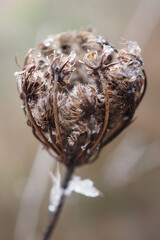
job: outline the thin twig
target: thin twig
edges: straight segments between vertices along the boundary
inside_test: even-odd
[[[33,240],[37,239],[37,235],[36,231],[39,220],[40,209],[45,195],[46,195],[48,186],[49,184],[49,178],[48,169],[52,169],[55,165],[55,161],[53,161],[53,156],[51,157],[48,153],[47,151],[43,150],[41,144],[38,148],[36,155],[31,168],[29,176],[25,185],[23,193],[21,197],[20,202],[17,218],[15,224],[15,231],[13,239],[16,240]],[[36,183],[40,181],[40,179],[43,179],[40,184],[36,185],[38,184]]]
[[[51,235],[55,229],[56,224],[58,221],[60,214],[61,211],[64,204],[65,198],[64,192],[63,190],[59,205],[58,206],[55,212],[50,216],[50,220],[45,232],[43,236],[42,240],[49,240],[51,236]],[[67,187],[73,173],[74,169],[73,165],[66,167],[66,171],[64,179],[62,186],[62,188],[64,191]]]

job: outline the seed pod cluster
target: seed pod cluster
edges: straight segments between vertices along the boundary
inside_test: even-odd
[[[142,52],[136,42],[123,41],[123,48],[118,50],[111,46],[104,37],[99,36],[90,31],[83,31],[81,32],[67,32],[52,36],[49,36],[46,40],[39,44],[38,50],[30,49],[25,58],[24,64],[21,71],[15,73],[17,80],[18,91],[23,102],[23,107],[27,120],[27,124],[31,127],[36,138],[46,147],[48,151],[53,151],[56,155],[58,160],[67,166],[72,165],[77,166],[91,162],[96,158],[101,148],[117,136],[124,128],[130,124],[136,109],[140,102],[144,94],[146,87],[146,78],[140,53]]]

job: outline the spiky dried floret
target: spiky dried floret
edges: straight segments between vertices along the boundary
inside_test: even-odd
[[[122,41],[124,46],[120,51],[108,44],[105,38],[97,35],[93,32],[87,31],[81,32],[68,32],[48,37],[45,41],[40,44],[38,50],[31,49],[26,56],[23,67],[20,72],[16,72],[18,90],[23,101],[24,109],[26,114],[28,125],[32,127],[34,135],[42,142],[47,149],[55,151],[58,156],[59,161],[67,165],[73,164],[76,166],[91,162],[96,158],[101,148],[118,135],[131,121],[134,115],[136,109],[144,94],[146,86],[146,78],[141,57],[141,51],[136,42],[131,42],[126,40]]]

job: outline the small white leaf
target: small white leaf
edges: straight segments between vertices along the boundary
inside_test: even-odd
[[[68,188],[64,191],[65,195],[70,195],[74,190],[74,192],[82,194],[88,197],[96,197],[102,194],[101,193],[98,189],[97,190],[94,186],[94,182],[89,179],[85,179],[83,180],[78,176],[74,176],[70,182],[69,181],[69,185]]]
[[[55,212],[55,211],[58,206],[62,195],[61,182],[61,178],[59,168],[59,164],[57,167],[55,177],[51,171],[50,173],[52,180],[53,184],[52,188],[50,192],[50,201],[49,208],[48,206],[49,211],[54,212]]]

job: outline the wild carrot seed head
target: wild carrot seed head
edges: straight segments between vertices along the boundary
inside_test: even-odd
[[[28,125],[32,128],[34,134],[38,139],[49,151],[52,150],[57,154],[58,160],[66,165],[72,165],[76,166],[91,162],[96,158],[101,148],[117,136],[131,121],[134,115],[135,111],[145,92],[146,78],[140,53],[140,49],[136,42],[132,42],[125,40],[123,43],[124,47],[120,50],[115,49],[106,41],[104,37],[99,36],[92,32],[88,31],[80,32],[68,32],[48,37],[47,39],[40,44],[38,50],[31,49],[26,56],[23,67],[20,72],[16,72],[18,90],[23,103]]]

